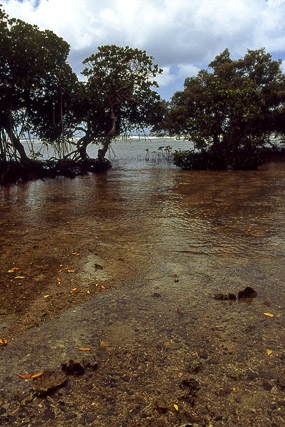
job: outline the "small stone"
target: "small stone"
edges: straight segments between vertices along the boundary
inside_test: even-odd
[[[153,406],[158,412],[162,413],[166,413],[168,409],[168,407],[166,403],[163,399],[158,399],[153,402]]]
[[[64,372],[68,375],[74,374],[76,375],[80,375],[84,374],[85,370],[84,366],[84,362],[81,360],[76,359],[74,360],[70,360],[66,362],[62,363],[62,368]]]
[[[270,382],[266,381],[264,381],[262,385],[265,391],[266,390],[268,391],[272,389],[272,384],[271,386]]]
[[[151,295],[155,298],[160,298],[161,296],[161,294],[160,294],[156,292]]]
[[[66,375],[64,372],[60,371],[44,371],[42,375],[39,377],[34,379],[33,382],[33,390],[36,395],[40,397],[43,397],[50,394],[56,390],[57,389],[63,386],[66,382]]]

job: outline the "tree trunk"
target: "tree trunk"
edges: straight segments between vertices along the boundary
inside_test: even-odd
[[[103,148],[98,150],[98,160],[103,163],[104,163],[105,159],[105,156],[112,139],[116,132],[116,118],[114,110],[114,106],[111,102],[110,107],[111,129],[108,132],[105,138],[104,145],[103,143]]]
[[[21,163],[24,164],[28,164],[32,163],[32,161],[27,155],[25,151],[24,147],[20,141],[20,139],[14,134],[11,123],[10,122],[10,126],[5,128],[5,130],[9,136],[12,144],[13,146],[19,154]]]

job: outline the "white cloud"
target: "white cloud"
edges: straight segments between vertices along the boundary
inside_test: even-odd
[[[155,58],[155,62],[165,69],[165,74],[158,78],[162,86],[171,85],[178,79],[196,74],[200,67],[204,67],[218,54],[228,47],[234,58],[242,56],[248,49],[257,49],[263,47],[271,53],[275,52],[284,59],[285,55],[285,0],[145,0],[41,0],[36,8],[37,0],[23,0],[22,4],[15,0],[0,0],[10,17],[17,17],[37,25],[42,29],[49,28],[70,43],[71,49],[70,62],[78,72],[81,68],[80,63],[87,56],[96,51],[98,45],[108,44],[127,45],[144,49]]]

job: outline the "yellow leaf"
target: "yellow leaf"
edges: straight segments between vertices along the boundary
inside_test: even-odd
[[[100,286],[98,285],[100,284],[96,283],[96,287]]]
[[[100,344],[101,347],[105,348],[110,346],[109,342],[105,341],[101,341]]]
[[[20,270],[18,269],[20,268],[14,267],[9,270],[7,271],[10,273],[16,271]]]
[[[44,298],[46,298],[50,297],[50,295],[45,295]]]
[[[6,346],[8,342],[6,339],[0,339],[0,346]]]
[[[174,404],[174,408],[175,408],[177,412],[178,410],[179,409],[177,404]]]
[[[274,317],[274,315],[270,313],[264,313],[264,315],[270,317]]]
[[[266,349],[266,351],[267,355],[271,355],[273,351],[270,349]]]
[[[38,373],[31,376],[33,377],[30,378],[37,378],[41,376],[42,376],[43,373],[41,372]]]
[[[90,290],[87,290],[87,294],[90,294]]]
[[[70,273],[74,273],[75,271],[76,270],[71,270],[67,269],[67,272]]]
[[[26,379],[31,378],[33,374],[26,374],[22,375],[18,374],[18,377],[22,379]]]
[[[24,279],[26,277],[22,276],[16,276],[15,279]]]

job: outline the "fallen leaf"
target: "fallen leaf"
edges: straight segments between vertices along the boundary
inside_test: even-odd
[[[101,347],[105,348],[110,346],[109,342],[105,341],[101,341],[100,344]]]
[[[67,269],[67,272],[70,273],[75,273],[75,270],[73,270]]]
[[[96,284],[96,287],[100,286],[97,282]]]
[[[31,376],[33,377],[30,378],[37,378],[43,375],[43,373],[41,372],[38,373]]]
[[[20,268],[14,267],[12,268],[9,270],[8,269],[8,273],[12,273],[12,272],[20,270],[18,269]]]
[[[249,316],[249,320],[253,320],[253,316]]]
[[[60,284],[61,283],[61,279],[59,278],[57,278],[57,282]]]
[[[233,386],[233,391],[236,392],[238,390],[234,387]]]
[[[80,351],[91,351],[91,348],[79,348]]]
[[[175,404],[173,405],[177,412],[179,410],[178,406],[179,405]]]
[[[44,298],[46,298],[50,297],[50,295],[45,295]]]
[[[176,308],[176,312],[179,313],[180,313],[180,309],[178,308]]]
[[[269,307],[270,306],[270,302],[266,301],[264,301],[264,304]]]
[[[90,294],[90,290],[87,290],[87,294]]]
[[[266,349],[266,351],[267,355],[271,355],[273,351],[270,349]]]
[[[264,313],[264,315],[270,317],[274,317],[274,315],[270,313]]]
[[[8,342],[7,340],[2,338],[1,340],[0,338],[0,346],[6,346]]]
[[[79,253],[75,252],[70,253],[75,256],[79,256]]]
[[[58,251],[58,248],[53,248],[54,251]]]
[[[16,276],[15,279],[24,279],[26,277],[22,276]]]
[[[27,379],[31,378],[33,374],[26,374],[22,375],[18,374],[18,377],[22,379]]]
[[[101,285],[101,289],[105,289],[107,288],[103,285]]]

